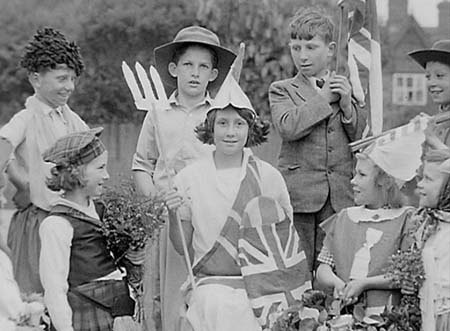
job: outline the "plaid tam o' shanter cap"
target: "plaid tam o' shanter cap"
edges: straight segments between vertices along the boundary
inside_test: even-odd
[[[87,164],[107,150],[99,138],[99,136],[103,130],[102,126],[86,131],[72,133],[57,140],[54,145],[43,154],[43,158],[45,162],[50,162],[59,165],[70,164],[79,166],[77,165]]]

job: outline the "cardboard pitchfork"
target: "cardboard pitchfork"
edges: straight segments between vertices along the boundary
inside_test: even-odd
[[[149,70],[150,80],[142,65],[137,61],[135,65],[136,72],[145,95],[142,94],[133,72],[124,60],[122,63],[122,69],[125,79],[133,97],[137,109],[151,112],[155,126],[156,139],[161,157],[165,165],[165,171],[168,178],[169,188],[173,188],[173,180],[169,167],[168,169],[167,155],[164,149],[161,141],[162,137],[159,130],[159,122],[157,109],[169,109],[170,105],[164,89],[162,81],[156,69],[151,65]],[[176,216],[181,238],[184,255],[189,275],[190,282],[193,290],[197,289],[192,269],[192,264],[189,257],[189,253],[178,211]],[[242,69],[245,47],[244,43],[241,43],[238,55],[235,60],[230,69],[234,78],[238,81]],[[154,85],[157,95],[155,96],[152,89],[150,79],[151,79]]]

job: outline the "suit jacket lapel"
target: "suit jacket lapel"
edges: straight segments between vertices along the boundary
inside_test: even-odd
[[[293,95],[295,95],[300,98],[302,102],[303,102],[317,95],[317,91],[316,90],[311,84],[307,77],[300,73],[298,73],[293,79],[289,87],[294,91]]]

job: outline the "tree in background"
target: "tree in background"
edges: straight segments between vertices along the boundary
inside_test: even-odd
[[[265,118],[270,118],[268,99],[268,88],[271,82],[292,76],[295,72],[287,45],[289,39],[286,33],[290,18],[299,7],[317,4],[329,9],[331,14],[336,15],[335,4],[326,0],[129,0],[0,0],[0,73],[0,123],[6,121],[21,108],[25,99],[32,91],[26,79],[26,74],[18,69],[17,65],[22,48],[38,27],[51,26],[60,29],[72,40],[76,40],[80,46],[87,67],[78,83],[77,89],[70,101],[71,106],[88,122],[141,121],[144,114],[136,111],[120,69],[122,59],[132,64],[137,60],[147,67],[154,62],[152,51],[154,47],[170,41],[181,28],[193,24],[202,25],[217,33],[225,46],[237,51],[240,42],[246,43],[246,55],[240,83],[252,101],[256,110]]]

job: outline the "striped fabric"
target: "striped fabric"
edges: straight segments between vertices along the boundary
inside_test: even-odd
[[[361,104],[365,104],[365,94],[363,85],[360,78],[360,73],[364,72],[368,72],[370,104],[370,125],[365,132],[366,137],[370,129],[374,135],[382,132],[383,120],[383,96],[382,77],[381,58],[380,35],[377,20],[376,0],[341,0],[338,4],[343,8],[341,12],[348,13],[343,19],[341,23],[345,28],[341,29],[341,33],[348,33],[348,65],[350,80],[356,100]],[[349,30],[345,27],[350,26]]]
[[[242,221],[239,243],[239,256],[244,283],[255,315],[264,331],[270,327],[271,314],[280,310],[285,309],[301,300],[303,292],[311,288],[311,279],[305,254],[297,233],[291,220],[287,217],[279,204],[273,199],[262,196],[254,199],[248,203]]]
[[[252,156],[250,156],[248,162],[246,174],[242,181],[236,198],[226,222],[219,236],[210,251],[202,257],[198,263],[193,267],[193,271],[196,276],[232,276],[241,275],[241,272],[238,259],[238,250],[237,250],[239,235],[239,227],[241,223],[241,217],[248,202],[253,198],[261,195],[260,176],[257,167],[256,162]]]

